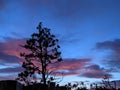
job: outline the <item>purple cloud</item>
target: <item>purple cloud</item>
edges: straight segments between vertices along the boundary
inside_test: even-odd
[[[11,67],[8,68],[0,69],[0,73],[4,74],[2,73],[9,73],[7,74],[12,73],[18,73],[24,70],[22,67],[16,67],[10,68]]]
[[[115,51],[117,53],[119,53],[120,51],[120,39],[116,39],[112,41],[108,41],[97,43],[96,45],[97,49],[111,49]]]
[[[69,58],[67,59],[63,59],[63,62],[59,63],[60,64],[53,65],[53,68],[49,67],[50,70],[53,70],[57,72],[58,71],[63,71],[64,75],[65,76],[74,75],[78,76],[82,76],[92,78],[99,78],[103,76],[103,75],[107,73],[104,72],[104,69],[99,67],[100,66],[95,65],[89,66],[87,65],[91,62],[91,58],[75,59],[76,58],[71,59]],[[18,46],[21,44],[25,43],[25,39],[6,39],[6,41],[4,42],[0,42],[0,50],[1,48],[0,55],[0,62],[5,64],[6,63],[10,63],[19,64],[17,63],[24,61],[20,58],[19,53],[21,52],[25,52],[27,51]],[[17,72],[21,71],[21,67],[16,67],[14,68],[10,68],[0,69],[1,74],[2,72],[5,73],[10,73]],[[85,70],[84,74],[82,71]],[[82,74],[80,73],[82,72]]]
[[[105,57],[104,62],[102,63],[104,63],[111,67],[111,66],[114,68],[119,69],[120,67],[120,39],[116,39],[112,41],[110,41],[100,42],[96,44],[96,48],[99,50],[111,50],[111,52],[109,52],[107,57]],[[113,66],[114,66],[115,67],[113,67]]]
[[[4,55],[7,54],[5,55],[10,55],[20,57],[20,54],[19,56],[20,52],[22,52],[26,50],[19,46],[23,44],[24,44],[26,39],[15,39],[11,38],[7,37],[9,38],[4,38],[5,41],[4,42],[0,42],[0,52],[4,54]]]
[[[106,75],[109,75],[109,78],[113,78],[111,77],[113,76],[106,71],[109,71],[104,68],[102,68],[98,65],[91,65],[84,68],[85,71],[81,74],[79,75],[82,76],[90,78],[102,78]]]
[[[0,63],[19,63],[19,62],[23,60],[21,59],[20,58],[13,55],[10,55],[0,52]]]
[[[25,50],[21,48],[20,45],[24,43],[24,39],[14,39],[6,38],[4,42],[0,42],[0,63],[18,63],[22,61],[23,61],[20,57],[19,53]]]
[[[0,80],[15,80],[17,78],[13,75],[9,75],[5,76],[0,76]]]

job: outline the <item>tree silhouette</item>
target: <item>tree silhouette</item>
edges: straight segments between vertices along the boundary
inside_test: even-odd
[[[20,56],[24,58],[26,60],[22,63],[22,67],[26,69],[22,72],[18,74],[18,79],[25,82],[25,83],[29,84],[30,80],[29,82],[28,77],[30,77],[35,73],[37,73],[41,75],[42,76],[41,83],[42,81],[45,86],[47,84],[48,76],[50,75],[52,71],[50,71],[48,65],[51,64],[57,63],[61,61],[62,61],[61,54],[61,53],[58,49],[61,47],[58,44],[58,39],[55,38],[55,35],[51,34],[50,29],[46,28],[44,28],[42,27],[42,23],[39,23],[38,28],[37,26],[38,32],[39,33],[34,33],[32,34],[30,39],[26,40],[26,41],[25,45],[20,45],[27,50],[28,50],[28,52],[24,52],[20,53]]]

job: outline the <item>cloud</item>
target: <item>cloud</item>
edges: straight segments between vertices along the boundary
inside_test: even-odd
[[[19,62],[23,60],[21,59],[20,58],[16,56],[10,55],[0,52],[0,63],[19,63]]]
[[[64,59],[63,62],[61,62],[57,64],[52,66],[50,70],[52,70],[56,72],[58,72],[59,75],[59,72],[63,73],[64,76],[75,75],[79,75],[79,72],[78,71],[83,69],[91,60],[92,59],[87,58],[89,59]],[[60,73],[60,75],[61,75],[61,74]]]
[[[120,51],[120,39],[116,39],[112,41],[108,41],[97,43],[96,45],[97,49],[110,49],[116,52],[117,53],[119,53]]]
[[[14,39],[7,37],[9,38],[4,38],[4,41],[0,42],[0,62],[9,63],[17,63],[21,61],[23,59],[21,59],[19,54],[21,53],[19,52],[26,51],[21,47],[19,46],[22,45],[25,41],[25,39]]]
[[[110,78],[113,76],[106,71],[109,71],[104,68],[102,68],[98,65],[94,64],[95,65],[91,65],[84,68],[84,72],[81,74],[79,75],[82,76],[90,78],[102,78],[106,75],[109,75]]]
[[[63,57],[63,61],[59,63],[52,65],[49,66],[49,70],[52,70],[56,72],[62,72],[64,76],[74,75],[78,76],[82,76],[92,78],[100,78],[105,74],[104,69],[99,67],[100,66],[94,65],[90,66],[89,63],[91,62],[91,58],[76,59],[74,58],[70,59],[72,58],[64,59]],[[2,64],[11,63],[12,63],[16,64],[23,61],[20,57],[19,54],[20,52],[24,52],[26,51],[19,46],[20,44],[24,44],[26,39],[16,39],[6,38],[4,42],[0,42],[0,61]],[[0,69],[0,72],[3,73],[14,73],[21,72],[21,70],[24,70],[20,68],[22,67],[9,67],[5,66],[7,67],[5,68]],[[84,72],[81,71],[86,71]]]
[[[13,62],[14,61],[20,58],[19,53],[22,52],[26,52],[24,48],[23,50],[22,46],[21,48],[20,45],[24,45],[26,39],[19,39],[5,38],[5,41],[4,42],[0,42],[0,49],[1,59],[4,60],[5,60],[5,58],[9,57],[9,59],[12,58],[14,58]],[[59,69],[64,70],[64,69],[71,70],[75,70],[79,69],[83,67],[85,63],[90,62],[90,58],[82,59],[78,59],[72,58],[74,59],[64,59],[62,63],[59,64],[60,68],[59,66]]]
[[[81,77],[94,78],[103,78],[105,74],[106,75],[109,75],[110,78],[112,78],[112,74],[108,74],[113,71],[112,69],[108,69],[102,68],[98,65],[94,64],[90,65],[89,66],[91,59],[64,59],[62,63],[58,64],[56,65],[58,66],[53,67],[56,69],[52,69],[58,74],[56,75],[61,75],[62,72],[63,74],[63,76],[68,76],[73,75]],[[60,70],[61,73],[59,73]]]
[[[8,73],[8,74],[12,73],[16,73],[20,72],[24,70],[22,67],[12,67],[10,68],[11,67],[8,68],[0,69],[0,73],[4,74],[2,73]]]
[[[14,71],[15,71],[15,69],[13,70],[13,67],[15,67],[19,65],[21,61],[22,63],[23,61],[24,60],[20,57],[19,53],[25,50],[23,49],[18,45],[25,43],[23,42],[26,40],[22,39],[16,39],[8,38],[4,38],[4,41],[0,42],[0,65],[3,66],[4,64],[4,68],[1,68],[0,71],[1,73],[6,71],[7,74],[8,70],[5,69],[8,69],[11,71],[9,72],[13,72],[10,70],[11,69]],[[17,70],[18,70],[18,68],[16,69]]]
[[[16,80],[14,79],[18,78],[13,75],[7,75],[9,76],[4,77],[6,76],[0,76],[0,80]]]
[[[88,58],[86,59],[63,59],[63,62],[58,65],[61,66],[57,69],[62,70],[72,70],[70,71],[82,69],[85,65],[91,61],[92,60]]]
[[[19,56],[20,52],[26,51],[25,50],[25,49],[19,46],[24,44],[26,39],[15,39],[11,38],[7,37],[9,38],[4,38],[5,41],[4,42],[0,42],[0,52],[1,52],[8,55],[12,55],[18,57],[20,57],[20,54]]]
[[[110,50],[112,51],[108,53],[108,54],[103,61],[104,61],[104,63],[111,67],[111,65],[113,69],[114,68],[119,69],[120,67],[120,39],[116,39],[112,41],[108,41],[100,42],[96,44],[96,48],[99,50]],[[113,66],[114,66],[114,67],[113,68]]]
[[[85,67],[87,63],[90,62],[90,59],[65,59],[64,61],[59,64],[55,64],[50,67],[49,66],[49,70],[53,70],[56,74],[58,76],[63,75],[64,76],[77,75],[78,77],[79,73],[78,71],[83,69],[84,67],[84,65]],[[0,69],[0,73],[3,74],[10,74],[10,75],[14,73],[18,73],[24,70],[23,68],[19,66],[20,67],[12,67],[4,68]],[[6,78],[9,76],[5,76]],[[16,77],[15,75],[14,77]]]

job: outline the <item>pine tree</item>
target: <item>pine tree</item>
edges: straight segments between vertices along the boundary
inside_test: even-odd
[[[22,66],[25,70],[25,71],[18,74],[18,79],[25,82],[25,83],[29,84],[30,80],[29,82],[28,77],[30,77],[35,73],[41,74],[42,78],[41,80],[45,86],[47,83],[48,76],[52,73],[51,72],[48,68],[49,64],[52,64],[57,63],[62,61],[61,54],[60,50],[59,52],[60,45],[59,47],[58,42],[59,40],[55,38],[55,35],[51,34],[50,29],[46,28],[44,28],[42,27],[42,23],[39,23],[38,28],[37,26],[38,31],[39,32],[35,33],[32,34],[30,39],[26,40],[26,44],[21,46],[26,49],[27,51],[28,49],[28,52],[24,52],[20,53],[20,56],[24,58],[25,60],[22,65]]]

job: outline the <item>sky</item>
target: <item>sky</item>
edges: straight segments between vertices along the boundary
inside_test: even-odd
[[[102,79],[105,74],[109,75],[111,80],[120,80],[119,74],[120,72],[119,67],[120,69],[120,4],[120,0],[0,0],[0,80],[14,79],[18,76],[16,75],[24,69],[20,66],[23,60],[19,55],[19,53],[25,51],[19,46],[25,43],[26,38],[30,38],[31,33],[37,32],[36,26],[40,23],[38,22],[42,22],[44,27],[50,28],[52,33],[59,39],[59,44],[61,47],[63,61],[56,70],[63,70],[64,74],[63,82],[62,80],[61,85],[68,82],[81,81],[97,81]]]

